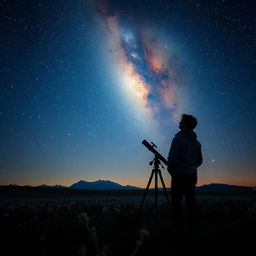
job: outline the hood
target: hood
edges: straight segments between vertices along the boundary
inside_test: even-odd
[[[195,140],[197,137],[196,133],[192,130],[190,130],[184,129],[186,130],[182,130],[178,132],[175,136],[183,136],[191,140]]]

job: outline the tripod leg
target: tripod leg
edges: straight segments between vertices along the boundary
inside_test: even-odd
[[[160,178],[163,188],[163,190],[165,194],[169,208],[170,208],[170,211],[172,209],[171,206],[167,191],[165,186],[164,181],[160,170],[159,173]]]
[[[140,204],[139,210],[137,218],[137,220],[139,220],[141,212],[142,207],[144,203],[146,196],[147,193],[153,177],[155,171],[153,169],[147,185],[146,189],[144,193],[143,198]]]
[[[158,175],[158,170],[156,170],[155,173],[155,216],[157,219],[158,215],[158,197],[157,199],[158,193],[158,179],[157,175],[158,177],[157,173]]]

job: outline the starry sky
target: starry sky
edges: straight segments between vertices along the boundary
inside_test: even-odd
[[[216,1],[144,0],[119,1],[115,0],[82,0],[8,1],[0,2],[0,47],[1,51],[0,66],[0,184],[38,185],[43,184],[53,185],[57,184],[70,185],[79,180],[94,181],[100,179],[107,179],[125,185],[146,186],[152,167],[148,165],[154,155],[141,144],[143,139],[154,142],[163,156],[167,157],[173,136],[178,132],[178,124],[181,113],[193,114],[199,121],[195,130],[202,145],[204,162],[198,171],[199,175],[198,184],[221,183],[256,186],[256,130],[256,32],[255,1],[221,0]],[[163,169],[166,186],[170,186],[170,175]]]

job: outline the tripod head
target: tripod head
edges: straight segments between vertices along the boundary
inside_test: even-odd
[[[154,169],[159,170],[159,165],[163,168],[165,167],[163,166],[158,158],[154,157],[154,159],[148,163],[150,164],[148,165],[153,165],[154,163]]]
[[[162,161],[165,165],[168,165],[168,161],[154,148],[157,147],[152,141],[151,144],[144,139],[142,142],[143,145],[149,149],[147,150],[150,150],[155,156],[154,160],[152,161],[155,161],[155,159]]]

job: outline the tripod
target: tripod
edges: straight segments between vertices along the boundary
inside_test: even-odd
[[[169,207],[171,211],[171,206],[170,202],[166,189],[159,165],[161,165],[161,167],[163,167],[160,163],[160,162],[159,158],[155,156],[155,158],[149,163],[150,165],[154,164],[151,175],[148,182],[143,198],[140,204],[138,215],[137,219],[139,220],[141,213],[142,207],[143,205],[148,191],[152,180],[154,175],[155,175],[155,190],[154,207],[154,214],[157,219],[158,215],[158,175],[159,175],[163,188],[164,193]]]

